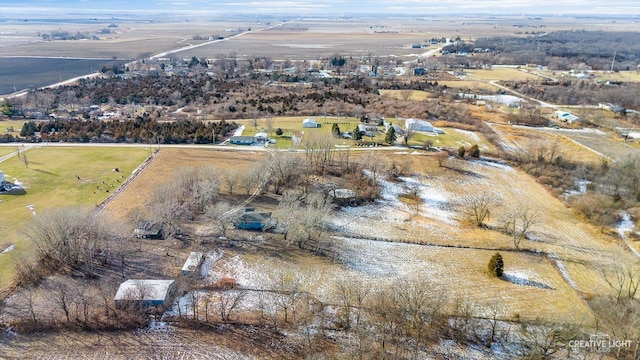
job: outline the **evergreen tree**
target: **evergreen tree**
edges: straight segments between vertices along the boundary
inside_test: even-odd
[[[479,158],[480,156],[480,152],[479,148],[477,144],[472,145],[469,150],[469,155],[474,158]]]
[[[0,109],[0,113],[5,116],[10,118],[17,115],[17,111],[15,109],[13,104],[6,100],[5,99]]]
[[[497,277],[501,277],[503,275],[504,267],[504,263],[501,254],[496,252],[491,258],[488,267],[489,272]]]
[[[458,155],[460,158],[464,158],[466,152],[466,148],[465,150],[464,146],[461,146],[458,150]]]
[[[275,132],[275,133],[277,136],[281,136],[283,134],[283,130],[281,128],[277,128]]]
[[[397,138],[396,133],[394,127],[390,126],[386,133],[385,142],[389,144],[393,144],[396,142]]]
[[[332,133],[334,137],[339,138],[341,134],[341,131],[338,124],[337,123],[333,123],[332,128]]]
[[[357,125],[356,126],[353,132],[353,139],[356,140],[361,140],[362,138],[362,134],[359,129]]]

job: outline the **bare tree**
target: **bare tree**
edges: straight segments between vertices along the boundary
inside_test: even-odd
[[[265,118],[264,123],[265,121],[265,127],[269,134],[271,134],[273,131],[274,124],[274,120],[273,116],[269,115],[268,114]]]
[[[216,228],[222,236],[226,237],[229,229],[233,228],[234,222],[239,216],[239,210],[230,204],[226,202],[218,202],[207,207],[205,215],[209,220],[211,220]]]
[[[617,301],[627,298],[634,299],[640,286],[640,262],[626,254],[624,250],[620,248],[604,259],[606,259],[599,267],[601,273],[604,280],[611,290],[613,295]]]
[[[404,90],[400,90],[400,93],[402,100],[407,101],[411,99],[413,94],[413,90],[409,89],[402,89]]]
[[[236,170],[231,169],[226,171],[225,171],[222,177],[224,183],[230,195],[233,194],[233,190],[234,188],[239,182],[242,176],[240,172]]]
[[[286,324],[290,320],[295,322],[298,307],[303,295],[302,285],[303,281],[302,277],[295,271],[284,269],[280,269],[270,274],[270,279],[271,285],[276,294],[274,299],[276,307],[281,310],[284,316],[284,321]]]
[[[537,217],[537,213],[526,206],[522,206],[502,214],[501,218],[502,227],[506,233],[510,235],[513,241],[514,247],[518,250],[522,240],[525,239],[531,228],[536,225]]]
[[[236,310],[243,300],[246,294],[245,290],[228,290],[224,291],[221,291],[217,293],[215,298],[214,305],[222,321],[230,321],[231,314]]]
[[[466,197],[463,201],[463,212],[468,219],[479,227],[483,227],[486,220],[490,219],[491,208],[498,204],[497,200],[486,193],[479,193],[481,194],[476,194]]]
[[[352,310],[355,310],[355,328],[359,328],[364,303],[370,291],[370,287],[365,285],[358,279],[353,277],[339,279],[335,285],[335,292],[344,314],[344,328],[347,330],[351,329],[352,317]]]

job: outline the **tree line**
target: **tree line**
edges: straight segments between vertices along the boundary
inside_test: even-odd
[[[205,122],[189,120],[184,120],[173,122],[159,122],[145,113],[132,120],[116,121],[75,121],[53,120],[42,122],[29,121],[24,124],[20,133],[21,137],[34,141],[67,142],[121,143],[182,144],[186,143],[205,144],[216,143],[238,127],[235,122],[227,122],[223,120],[215,122]],[[36,138],[36,132],[40,134]]]

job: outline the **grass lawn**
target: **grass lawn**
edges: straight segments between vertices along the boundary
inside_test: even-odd
[[[0,156],[6,155],[18,149],[18,146],[0,146]]]
[[[480,147],[481,151],[493,150],[495,148],[482,136],[484,135],[468,131],[452,128],[443,128],[445,134],[423,133],[417,133],[412,136],[409,142],[409,145],[414,146],[423,146],[426,140],[431,140],[434,147],[439,147],[458,148],[461,146],[468,148],[476,143]]]
[[[27,121],[21,120],[1,120],[0,123],[0,134],[10,133],[14,135],[14,136],[18,136],[23,126],[23,124]],[[13,132],[7,131],[7,130],[11,128],[13,128]]]
[[[17,256],[30,254],[31,246],[21,231],[24,226],[34,215],[55,207],[78,206],[93,206],[101,202],[127,178],[135,168],[139,166],[150,153],[148,149],[119,147],[87,148],[42,147],[29,150],[25,153],[29,162],[28,169],[16,156],[2,163],[2,170],[9,181],[16,179],[26,188],[27,194],[20,196],[0,195],[0,251],[11,245],[15,245],[14,251],[0,255],[0,287],[6,286],[12,279],[13,265]],[[121,172],[112,171],[117,167]]]
[[[282,117],[274,118],[273,125],[273,132],[269,134],[269,137],[276,140],[277,143],[269,146],[281,149],[292,148],[292,142],[291,138],[295,131],[303,132],[303,141],[310,136],[324,136],[331,137],[332,123],[338,123],[341,132],[347,131],[352,132],[360,121],[358,118],[346,117],[330,117],[318,116],[313,118],[322,126],[318,128],[302,128],[302,122],[306,117]],[[254,127],[253,120],[235,120],[239,124],[245,124],[245,129],[242,136],[253,136],[258,132],[267,127],[264,119],[259,119],[257,128]],[[384,142],[385,133],[380,133],[372,138],[368,137],[363,137],[363,141],[369,141]],[[336,144],[354,145],[357,141],[346,139],[336,139]],[[281,136],[275,135],[275,131],[279,128],[283,129],[283,133]],[[378,128],[383,130],[383,127]]]

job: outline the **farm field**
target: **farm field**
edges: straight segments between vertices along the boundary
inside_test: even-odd
[[[541,79],[541,77],[518,69],[512,68],[492,68],[494,69],[478,70],[465,70],[466,74],[465,79],[470,80],[482,80],[480,81],[497,80],[501,81],[504,80],[532,80]]]
[[[2,250],[11,245],[15,246],[12,251],[0,255],[0,287],[6,286],[11,279],[14,261],[18,256],[31,254],[30,244],[20,232],[24,225],[34,215],[55,207],[76,206],[93,206],[101,202],[127,178],[143,161],[150,153],[149,149],[119,147],[87,148],[34,147],[25,152],[29,163],[28,169],[16,156],[0,164],[0,168],[8,181],[18,180],[25,188],[28,194],[18,196],[4,195],[0,196],[0,226],[3,235],[0,244]],[[112,171],[118,167],[119,172]]]
[[[491,84],[484,81],[476,80],[446,80],[444,81],[438,80],[438,85],[446,85],[447,87],[459,89],[471,89],[469,90],[481,89],[489,91],[495,91],[499,89],[499,88]]]
[[[104,59],[100,60],[82,59],[38,58],[21,57],[9,58],[0,57],[0,95],[7,94],[31,88],[47,86],[70,78],[98,72],[104,66],[123,65],[124,61]]]
[[[389,284],[404,278],[428,274],[434,285],[453,297],[460,296],[462,292],[475,302],[488,307],[484,292],[499,294],[514,291],[513,297],[499,300],[504,307],[506,318],[517,313],[524,317],[547,316],[551,318],[574,319],[587,322],[592,320],[589,310],[583,303],[578,294],[598,294],[609,291],[597,271],[568,266],[566,271],[558,269],[557,264],[597,263],[613,253],[611,241],[597,229],[584,224],[544,187],[525,174],[504,165],[481,161],[463,161],[450,159],[444,168],[438,167],[435,159],[421,152],[410,154],[384,152],[390,162],[410,162],[414,167],[414,174],[403,178],[399,183],[382,182],[383,190],[382,198],[378,203],[356,208],[345,207],[336,214],[333,227],[338,231],[332,242],[329,259],[302,251],[293,251],[297,255],[284,257],[292,262],[249,251],[224,250],[211,270],[212,276],[236,276],[241,285],[254,288],[265,285],[268,269],[295,268],[310,289],[320,296],[330,296],[323,284],[339,278],[353,276]],[[249,166],[264,155],[256,153],[235,153],[230,161],[229,153],[210,150],[164,148],[155,160],[129,187],[107,206],[107,211],[120,217],[135,208],[143,206],[144,198],[161,179],[169,176],[182,166],[212,165],[222,168]],[[466,196],[483,191],[498,196],[503,204],[491,221],[499,221],[499,210],[527,204],[539,215],[539,225],[534,230],[536,241],[524,241],[521,248],[550,255],[535,255],[508,251],[514,246],[506,235],[495,231],[477,228],[466,223],[462,210],[462,201]],[[484,273],[487,259],[498,248],[506,253],[506,272],[514,277],[512,282],[492,279]],[[417,184],[422,204],[417,208],[402,202],[399,198],[412,184]],[[457,261],[465,264],[455,283],[448,282],[443,274],[453,271],[448,265]],[[318,282],[318,275],[327,281]],[[574,283],[573,289],[566,277]]]

